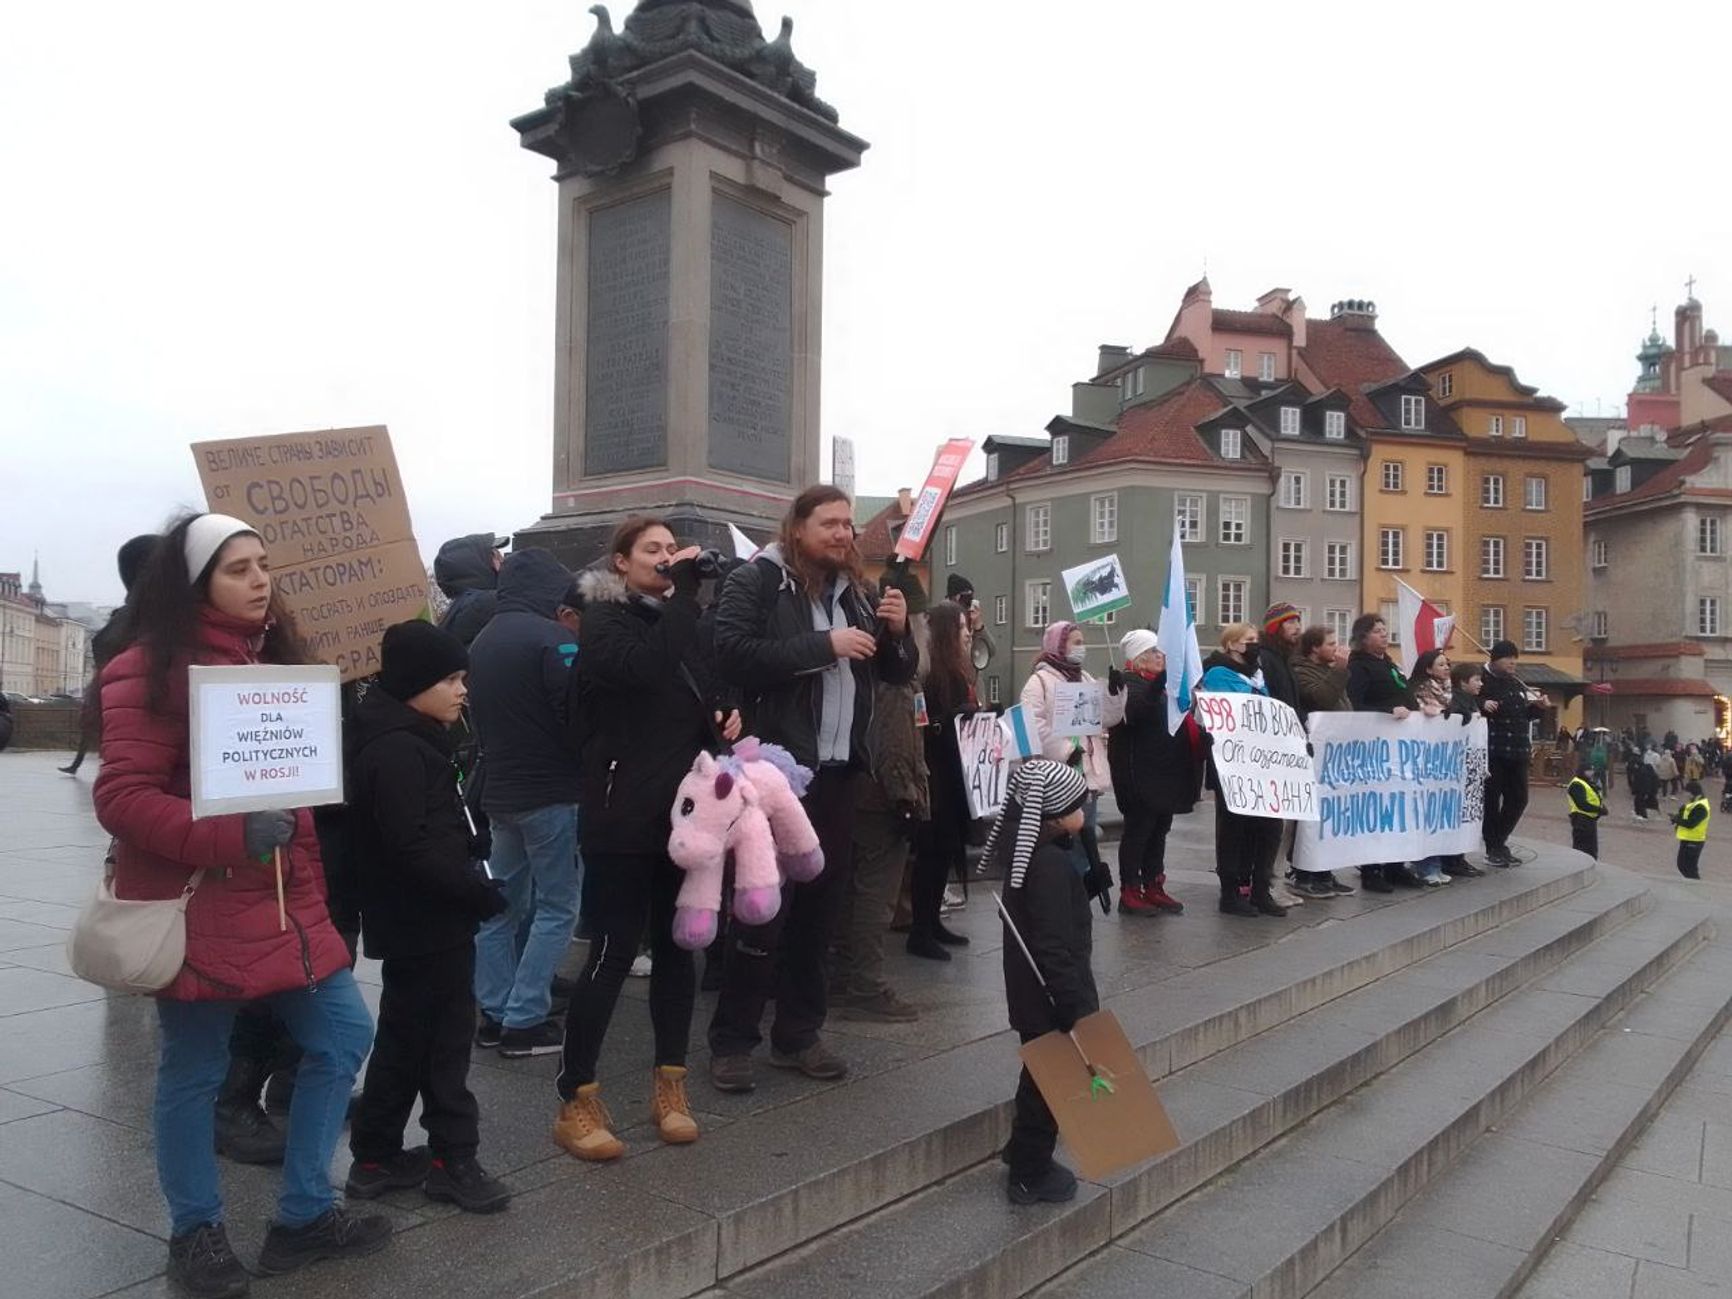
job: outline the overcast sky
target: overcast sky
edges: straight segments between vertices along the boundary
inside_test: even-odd
[[[765,28],[792,14],[796,47],[848,128],[873,144],[862,169],[835,179],[826,239],[824,434],[855,437],[861,491],[918,484],[941,438],[1038,433],[1107,341],[1146,347],[1163,336],[1183,288],[1207,268],[1219,306],[1248,307],[1265,288],[1291,286],[1319,316],[1344,296],[1376,299],[1385,336],[1413,365],[1472,344],[1583,413],[1612,412],[1629,386],[1654,302],[1664,331],[1692,273],[1710,325],[1732,338],[1732,184],[1720,145],[1732,11],[1721,5],[1458,4],[1450,7],[1362,4],[1192,6],[1133,0],[756,0]],[[582,0],[516,0],[503,4],[306,0],[288,4],[63,2],[13,6],[0,29],[0,569],[27,568],[37,549],[51,599],[117,600],[113,548],[200,497],[187,444],[205,438],[384,422],[392,429],[423,551],[460,532],[523,527],[549,507],[555,198],[548,160],[521,150],[507,119],[536,106],[592,29]]]

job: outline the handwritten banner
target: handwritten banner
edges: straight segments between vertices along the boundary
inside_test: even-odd
[[[1311,720],[1317,784],[1317,820],[1299,827],[1295,841],[1295,864],[1300,870],[1323,870],[1374,863],[1418,861],[1428,856],[1464,853],[1476,848],[1481,839],[1487,766],[1487,727],[1482,718],[1465,725],[1456,717],[1395,719],[1383,713],[1315,713]]]
[[[997,715],[990,711],[954,718],[964,780],[972,819],[980,819],[995,814],[1003,804],[1012,757],[1006,730]]]
[[[191,799],[194,819],[231,813],[318,806],[343,800],[342,739],[339,674],[335,666],[190,667],[189,669]]]
[[[1317,818],[1316,787],[1305,732],[1295,711],[1286,703],[1258,694],[1198,692],[1196,707],[1197,721],[1212,738],[1211,759],[1216,770],[1218,793],[1228,810],[1241,815],[1310,822]]]

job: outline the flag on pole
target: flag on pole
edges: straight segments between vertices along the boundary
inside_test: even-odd
[[[1181,539],[1175,526],[1167,581],[1157,634],[1167,661],[1166,691],[1169,701],[1168,717],[1169,733],[1176,734],[1189,714],[1194,693],[1200,686],[1203,674],[1202,661],[1195,625],[1186,594],[1186,577]]]
[[[1023,705],[1019,704],[1007,710],[1000,721],[1016,757],[1026,759],[1040,756],[1042,752],[1037,725],[1027,716]]]
[[[1420,655],[1432,649],[1447,649],[1452,635],[1455,619],[1453,615],[1445,614],[1411,587],[1397,578],[1399,632],[1407,652],[1407,665],[1410,671]]]
[[[733,524],[729,522],[728,529],[736,558],[746,561],[753,559],[759,551],[759,547],[745,534]]]

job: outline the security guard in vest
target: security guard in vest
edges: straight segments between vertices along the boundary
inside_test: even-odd
[[[1670,818],[1675,826],[1678,843],[1677,867],[1681,875],[1690,880],[1700,880],[1699,859],[1706,840],[1710,816],[1710,806],[1699,781],[1692,780],[1684,786],[1690,799]]]
[[[1569,815],[1573,848],[1597,861],[1598,839],[1597,821],[1606,814],[1604,798],[1591,778],[1592,766],[1591,755],[1583,751],[1578,761],[1577,773],[1568,786]]]

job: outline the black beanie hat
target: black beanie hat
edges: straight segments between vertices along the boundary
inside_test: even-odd
[[[161,537],[156,534],[143,534],[131,538],[120,547],[117,556],[117,566],[124,589],[129,593],[155,552]]]
[[[384,633],[381,649],[381,668],[378,680],[379,688],[397,700],[406,702],[454,673],[469,669],[468,652],[455,636],[425,621],[415,620],[390,626]]]
[[[974,587],[972,582],[959,573],[953,572],[948,576],[946,586],[946,598],[954,601],[958,595],[965,591],[973,591]]]

